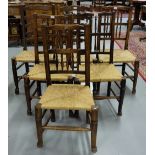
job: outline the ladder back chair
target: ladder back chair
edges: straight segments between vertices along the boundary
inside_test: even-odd
[[[114,39],[116,43],[120,41],[124,41],[124,47],[121,47],[121,49],[114,49],[114,52],[113,61],[116,65],[117,66],[121,66],[122,68],[122,75],[126,77],[127,78],[131,79],[131,80],[133,84],[132,92],[133,94],[136,93],[136,86],[137,82],[139,65],[139,61],[136,57],[136,56],[131,53],[128,49],[128,44],[130,33],[131,25],[132,7],[122,6],[118,7],[115,7],[112,9],[116,10],[115,21],[115,26]],[[108,56],[103,58],[104,57],[100,56],[100,61],[108,62],[109,59]],[[127,66],[133,73],[133,75],[131,75],[127,72],[125,68]],[[133,66],[130,65],[132,62]],[[108,52],[108,49],[107,50]]]
[[[114,48],[114,30],[115,12],[114,10],[110,12],[106,11],[98,14],[98,19],[95,19],[96,22],[98,20],[99,25],[95,24],[97,31],[91,34],[93,35],[95,40],[93,46],[91,50],[91,54],[95,54],[96,58],[90,66],[91,73],[90,74],[90,81],[93,82],[94,99],[96,100],[111,99],[116,99],[118,102],[118,111],[117,113],[120,117],[122,114],[122,109],[125,91],[126,80],[125,80],[120,72],[115,66],[113,63],[114,56],[113,52]],[[100,83],[101,83],[104,82],[108,83],[107,90],[107,95],[101,95],[100,90]],[[112,90],[111,84],[113,82],[119,90],[119,94],[115,92],[113,88]],[[100,56],[104,57],[103,58],[108,57],[108,61],[100,61]],[[109,51],[106,50],[108,47]]]
[[[51,25],[53,25],[57,23],[62,23],[64,24],[68,19],[68,17],[57,15],[52,16],[43,14],[33,14],[33,22],[34,46],[34,50],[35,64],[30,70],[27,75],[24,76],[24,83],[25,91],[27,106],[27,114],[30,115],[32,114],[31,109],[31,103],[32,99],[39,99],[42,93],[41,88],[41,83],[45,82],[46,80],[44,65],[44,62],[43,49],[39,48],[39,42],[43,40],[42,38],[41,27],[42,24],[50,26]],[[64,76],[54,77],[57,78],[53,80],[63,81],[66,77],[64,74]],[[37,86],[34,91],[35,92],[31,92],[32,87],[36,82]],[[55,57],[52,53],[50,56],[50,61],[54,61]]]
[[[25,71],[24,75],[28,73],[29,69],[29,63],[33,63],[35,62],[35,58],[34,51],[32,50],[28,50],[28,45],[33,45],[34,43],[33,27],[33,23],[32,18],[34,12],[39,13],[37,12],[44,13],[53,14],[53,10],[54,10],[53,6],[40,6],[35,5],[35,7],[28,5],[29,6],[21,5],[21,9],[20,7],[21,13],[21,18],[23,37],[23,51],[18,54],[11,59],[12,63],[12,67],[13,75],[15,86],[15,93],[18,94],[19,94],[19,82],[23,77],[23,75],[17,75],[19,74],[19,70],[22,70],[24,65],[25,65]]]
[[[41,20],[43,21],[42,24],[52,25],[52,23],[62,24],[67,23],[65,24],[71,23],[69,24],[76,23],[80,24],[89,23],[91,26],[91,16],[88,16],[89,17],[88,19],[86,14],[84,16],[83,14],[79,16],[75,15],[68,15],[64,16],[58,15],[52,16],[40,14],[35,14],[33,15],[34,29],[34,38],[35,58],[35,66],[30,70],[26,76],[24,76],[24,83],[25,91],[27,106],[27,114],[29,115],[33,114],[32,113],[31,107],[32,99],[38,99],[41,95],[42,91],[41,90],[41,83],[45,82],[46,80],[44,65],[42,62],[43,62],[43,56],[42,58],[43,52],[38,50],[38,38],[40,37],[39,41],[40,40],[42,39],[42,36],[39,35],[40,31],[41,23],[40,19]],[[80,48],[83,46],[84,42],[84,31],[82,30],[78,30],[77,32],[73,32],[75,36],[78,35],[78,38],[75,37],[74,40],[74,44],[78,47],[76,48]],[[53,81],[58,83],[59,82],[63,83],[66,79],[66,75],[61,75],[57,76],[54,76],[54,78],[52,78]],[[34,92],[30,92],[31,88],[36,81],[37,85],[37,86]],[[50,57],[52,61],[54,59],[54,55],[51,54]],[[84,62],[85,57],[81,56]],[[90,59],[91,63],[93,59],[91,57]],[[75,58],[77,57],[75,54]],[[78,58],[80,59],[79,55]],[[39,58],[41,57],[42,59]]]
[[[96,141],[97,131],[98,113],[98,109],[94,103],[93,97],[89,88],[90,82],[90,70],[89,66],[90,64],[89,60],[90,50],[90,25],[81,26],[76,24],[62,25],[64,24],[58,24],[48,27],[42,27],[43,35],[43,44],[45,64],[46,76],[47,88],[41,97],[41,99],[35,107],[35,116],[38,140],[37,144],[38,148],[43,146],[43,140],[42,135],[44,130],[49,130],[82,131],[91,131],[91,148],[92,152],[97,152]],[[82,127],[70,126],[69,125],[65,126],[57,126],[48,124],[51,118],[55,122],[55,110],[86,110],[87,121],[88,119],[91,126],[86,128]],[[71,84],[53,84],[51,78],[55,74],[65,74],[73,74],[81,74],[85,76],[85,85]],[[78,30],[82,28],[85,32],[85,50],[74,48],[73,44],[74,40],[73,39],[77,33],[73,34],[73,32]],[[85,69],[80,71],[80,67],[78,62],[74,60],[74,54],[82,53],[80,52],[85,53]],[[55,62],[55,67],[51,69],[50,67],[49,54],[51,53],[55,53],[57,58],[60,54],[61,60]],[[50,115],[46,122],[43,124],[44,111],[50,110]],[[48,43],[50,38],[50,31],[52,40],[50,48]],[[62,31],[67,34],[62,38]],[[74,68],[75,65],[77,65],[77,68]],[[65,56],[66,60],[62,57]]]

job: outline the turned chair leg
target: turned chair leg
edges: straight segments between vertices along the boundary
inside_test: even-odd
[[[42,126],[42,113],[41,104],[37,104],[35,107],[35,119],[36,123],[37,135],[38,140],[37,144],[37,148],[38,146],[39,148],[43,146],[43,140],[42,135],[43,131]]]
[[[79,110],[75,110],[74,115],[75,118],[79,118]]]
[[[97,82],[97,92],[101,91],[100,90],[100,82]]]
[[[95,82],[93,82],[93,92],[95,93],[97,90],[97,83]]]
[[[139,61],[135,61],[134,66],[134,74],[133,85],[132,94],[135,94],[136,92],[136,88],[138,76],[139,65]]]
[[[30,89],[30,81],[28,77],[26,75],[24,78],[24,83],[25,93],[27,105],[27,113],[28,115],[32,115],[31,108],[31,102]]]
[[[122,116],[122,109],[125,92],[126,84],[126,79],[123,79],[121,82],[120,95],[119,103],[118,110],[118,116]]]
[[[55,122],[55,111],[54,110],[50,110],[51,116],[51,121],[54,122]]]
[[[15,94],[19,94],[19,90],[18,81],[17,71],[16,67],[17,63],[15,59],[15,57],[14,57],[11,59],[12,63],[12,67],[13,75],[15,86]]]
[[[93,153],[97,152],[96,140],[97,134],[98,119],[98,108],[99,107],[95,106],[92,108],[91,115],[91,126],[90,124],[91,128],[91,148],[92,152],[95,152]]]
[[[107,91],[107,96],[110,96],[111,86],[111,82],[108,82]]]
[[[90,112],[88,111],[86,111],[86,123],[89,124],[90,124],[90,121],[89,116]]]
[[[126,63],[123,63],[122,66],[122,74],[124,77],[125,73]]]
[[[37,81],[37,92],[38,96],[41,96],[42,95],[41,90],[41,82],[39,81]]]
[[[25,68],[27,75],[29,71],[29,65],[26,61],[25,66]]]

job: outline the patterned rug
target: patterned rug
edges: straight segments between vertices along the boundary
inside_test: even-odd
[[[139,38],[142,38],[146,36],[145,32],[141,31],[135,31],[130,33],[128,48],[139,60],[140,61],[139,74],[146,82],[146,40],[139,41]],[[121,48],[125,47],[124,46],[124,41],[116,41],[116,42],[119,46]]]

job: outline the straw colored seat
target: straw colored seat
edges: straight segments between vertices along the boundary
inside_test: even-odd
[[[93,82],[104,82],[117,81],[121,81],[123,77],[119,70],[112,64],[106,63],[99,63],[93,64],[94,63],[90,64],[90,81]],[[75,76],[79,79],[79,81],[83,82],[85,80],[84,77],[85,76],[79,75]],[[81,64],[80,68],[84,68],[83,64],[82,66]]]
[[[129,50],[116,49],[114,50],[113,61],[115,63],[123,63],[121,62],[128,63],[135,62],[136,58]],[[108,62],[109,62],[109,55],[99,55],[99,61]]]
[[[41,81],[45,81],[46,79],[45,65],[42,63],[43,64],[39,63],[41,64],[36,64],[30,71],[27,75],[27,76],[29,79],[30,80]],[[52,74],[51,76],[51,80],[54,81],[66,81],[71,74],[70,75],[68,74]],[[56,68],[54,64],[53,66],[51,63],[50,67],[51,69],[55,69]]]
[[[94,63],[92,62],[96,59],[95,55],[90,55],[90,63]],[[80,60],[81,58],[81,62],[85,62],[85,58],[82,54]]]
[[[93,97],[90,92],[90,90],[88,86],[86,88],[86,86],[71,84],[53,84],[47,88],[40,100],[39,103],[41,103],[41,108],[46,109],[56,109],[73,110],[78,110],[82,109],[87,110],[91,110],[91,107],[95,105],[94,102]]]
[[[93,82],[99,82],[116,81],[121,81],[123,77],[119,70],[112,64],[104,63],[100,63],[98,64],[90,64],[90,81]],[[39,81],[37,80],[44,81],[45,81],[46,77],[45,72],[45,68],[44,64],[36,64],[30,71],[28,74],[28,76],[30,80],[34,80]],[[71,75],[73,74],[52,74],[51,76],[51,80],[54,81],[63,81],[67,80],[69,76],[73,76]],[[74,76],[76,76],[82,83],[85,80],[83,75],[73,75]],[[84,67],[84,65],[80,65],[80,69],[83,69]],[[55,65],[51,65],[51,68],[55,68]]]
[[[17,54],[15,58],[17,62],[27,62],[32,63],[30,62],[34,63],[35,61],[35,55],[34,51],[29,51],[25,50],[23,51],[18,54]],[[39,55],[39,59],[42,63],[44,60],[43,54],[41,54]]]

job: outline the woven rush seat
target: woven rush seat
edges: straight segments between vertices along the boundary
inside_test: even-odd
[[[16,60],[16,61],[21,62],[34,62],[35,60],[35,55],[34,51],[23,51],[21,52],[15,56]]]
[[[90,81],[93,82],[99,82],[116,81],[121,81],[123,76],[121,74],[117,68],[112,64],[102,63],[98,63],[100,64],[90,64]],[[46,78],[45,72],[45,68],[44,64],[36,64],[30,71],[28,74],[29,79],[32,80],[39,80],[44,81]],[[72,74],[52,74],[51,79],[53,81],[63,81],[67,80],[69,76],[72,76]],[[85,75],[73,75],[76,76],[81,82],[85,81],[84,76]],[[85,65],[81,65],[80,68],[80,70],[83,70],[84,66]],[[51,67],[55,67],[55,65],[51,65]]]
[[[48,109],[57,109],[70,110],[68,109],[75,110],[81,110],[79,109],[91,110],[91,106],[94,105],[94,101],[89,88],[88,86],[77,85],[73,84],[54,84],[50,86],[49,86],[45,92],[44,93],[39,102],[40,104],[41,102],[41,108]]]
[[[123,63],[121,62],[128,63],[133,62],[137,59],[136,58],[129,50],[115,49],[114,51],[113,62],[116,63]],[[99,61],[108,62],[109,62],[109,55],[105,55],[101,54],[99,56]],[[109,52],[109,50],[106,50],[106,52]]]
[[[25,51],[27,50],[23,51],[16,55],[15,58],[17,62],[35,62],[35,55],[34,51]],[[44,61],[44,57],[43,54],[39,54],[39,61],[42,62]],[[53,58],[53,54],[51,54],[50,57],[51,61]]]
[[[90,64],[90,81],[93,82],[101,82],[116,81],[121,81],[123,77],[119,70],[112,64],[104,63],[99,63],[97,64]],[[82,82],[84,81],[84,76],[82,75],[77,75],[76,77]],[[82,68],[80,68],[82,71],[83,66],[84,65],[79,66]]]
[[[96,58],[94,54],[90,55],[90,63],[92,63],[95,59],[96,61]],[[81,62],[85,62],[85,56],[83,55],[80,56]]]
[[[32,80],[45,81],[46,79],[45,67],[43,63],[41,64],[37,64],[32,68],[28,74],[29,79]],[[54,81],[63,81],[68,80],[68,77],[72,75],[70,74],[52,74],[51,76],[51,80]],[[54,68],[55,70],[55,65],[54,64],[49,66],[52,68],[50,69]]]

